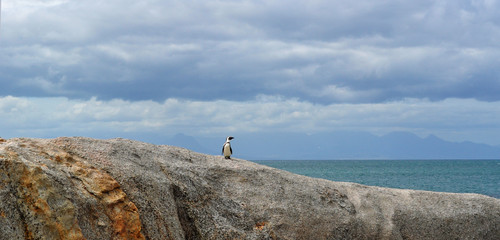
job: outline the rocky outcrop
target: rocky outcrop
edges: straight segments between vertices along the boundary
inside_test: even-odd
[[[500,200],[482,195],[443,193],[382,188],[305,177],[238,159],[227,160],[222,157],[199,154],[185,149],[169,146],[160,146],[123,139],[97,140],[88,138],[20,139],[0,140],[0,239],[497,239],[500,234]]]

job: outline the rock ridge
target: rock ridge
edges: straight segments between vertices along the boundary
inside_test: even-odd
[[[500,234],[500,199],[476,194],[459,194],[384,188],[305,177],[240,159],[227,160],[222,157],[200,154],[182,148],[164,145],[156,145],[120,138],[106,140],[78,137],[63,137],[54,139],[17,138],[8,140],[0,139],[0,239],[497,239]]]

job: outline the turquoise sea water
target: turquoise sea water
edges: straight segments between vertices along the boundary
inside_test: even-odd
[[[295,173],[312,177],[320,178],[337,181],[353,182],[368,185],[395,188],[449,192],[462,193],[476,193],[483,194],[497,198],[500,198],[500,160],[256,160],[254,162]]]

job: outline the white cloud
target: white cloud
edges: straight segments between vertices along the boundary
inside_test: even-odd
[[[1,132],[4,137],[28,136],[37,137],[50,137],[80,135],[102,138],[122,136],[124,134],[139,134],[143,136],[160,133],[169,136],[180,132],[196,136],[211,134],[258,132],[296,132],[309,133],[340,130],[368,131],[377,134],[382,134],[397,130],[409,131],[421,135],[433,134],[456,141],[469,139],[492,144],[500,144],[492,134],[500,130],[500,102],[482,102],[470,99],[448,99],[436,102],[414,99],[392,102],[368,104],[334,104],[324,105],[281,97],[261,96],[252,101],[240,102],[222,100],[212,101],[199,101],[168,99],[164,102],[142,101],[132,102],[119,99],[104,101],[94,98],[87,100],[71,100],[64,98],[20,98],[7,96],[0,98]]]

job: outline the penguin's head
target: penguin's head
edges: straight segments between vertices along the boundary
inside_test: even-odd
[[[227,141],[233,140],[235,138],[231,136],[229,136],[228,138],[227,136]]]

